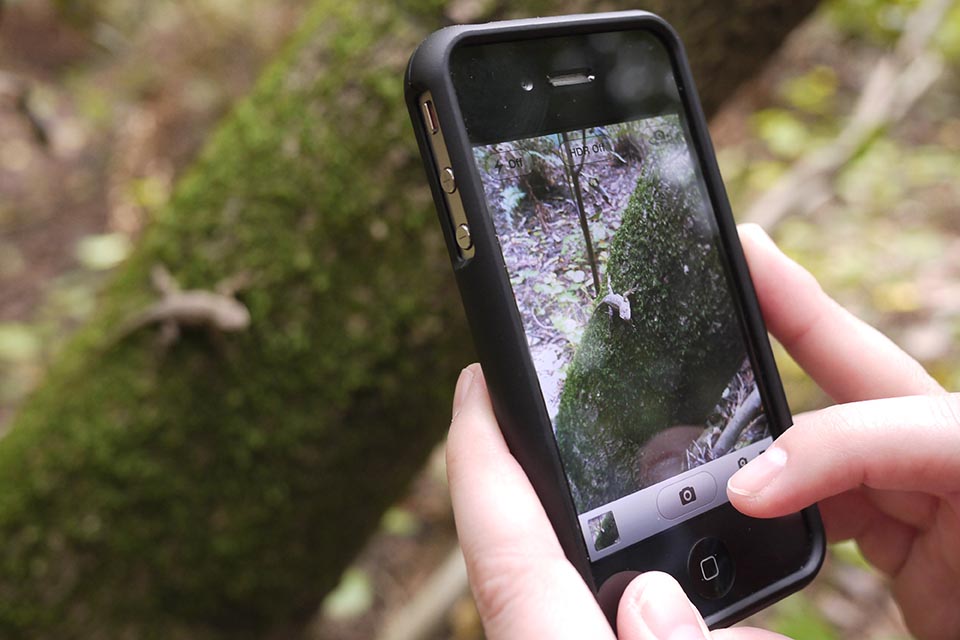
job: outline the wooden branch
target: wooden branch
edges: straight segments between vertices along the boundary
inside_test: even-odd
[[[467,593],[468,587],[467,574],[462,553],[458,545],[454,545],[443,562],[409,603],[397,612],[386,623],[378,640],[423,640],[434,636],[440,629],[445,620],[447,612],[451,609],[458,599]]]
[[[944,67],[941,55],[929,50],[929,43],[954,0],[926,0],[910,17],[899,40],[892,51],[881,58],[871,72],[847,124],[832,143],[808,154],[796,162],[778,182],[749,207],[744,219],[755,222],[768,229],[775,227],[782,219],[792,214],[807,215],[833,198],[833,184],[838,174],[855,158],[861,155],[884,130],[903,118],[940,75]]]
[[[742,433],[760,411],[762,406],[759,388],[755,387],[737,408],[728,423],[725,427],[713,448],[715,455],[719,457],[731,451]]]

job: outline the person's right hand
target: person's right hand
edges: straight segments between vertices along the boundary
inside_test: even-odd
[[[960,394],[949,394],[915,361],[883,335],[861,321],[826,295],[808,272],[781,253],[765,233],[756,225],[743,225],[740,233],[767,327],[803,369],[839,404],[823,410],[796,416],[795,425],[778,438],[774,444],[730,479],[727,492],[734,507],[756,518],[781,516],[818,502],[829,541],[853,538],[868,561],[892,579],[892,590],[911,632],[924,640],[955,640],[960,638]]]
[[[760,517],[776,517],[819,501],[829,539],[855,538],[868,560],[893,578],[894,593],[912,632],[924,640],[960,639],[960,396],[946,394],[921,366],[882,335],[850,314],[824,294],[811,275],[781,253],[758,226],[741,226],[741,238],[768,328],[829,395],[843,404],[803,416],[765,452],[732,477],[727,490],[733,504],[743,512]],[[536,496],[496,428],[484,385],[468,393],[462,376],[455,402],[455,417],[448,442],[448,472],[458,527],[472,585],[489,639],[611,637],[599,607],[562,553]],[[784,640],[782,636],[764,630],[740,627],[709,632],[675,580],[664,573],[650,572],[635,578],[621,597],[617,623],[619,640]]]

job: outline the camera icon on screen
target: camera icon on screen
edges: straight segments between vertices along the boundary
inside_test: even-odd
[[[679,498],[682,505],[687,505],[697,500],[696,490],[691,486],[687,486],[682,488],[679,492]]]

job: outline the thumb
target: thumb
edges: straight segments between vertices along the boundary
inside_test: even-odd
[[[621,599],[618,612],[617,627],[619,640],[790,640],[784,636],[757,628],[741,627],[717,630],[711,634],[698,611],[687,598],[681,587],[671,575],[659,572],[649,572],[636,577],[626,589]]]
[[[689,601],[677,581],[667,573],[649,572],[636,577],[625,590],[620,602],[617,619],[618,639],[623,640],[708,640],[710,634],[700,614]]]

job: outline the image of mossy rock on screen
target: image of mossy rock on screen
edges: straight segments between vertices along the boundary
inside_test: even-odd
[[[680,145],[667,145],[653,162],[646,162],[623,214],[622,223],[611,240],[606,269],[608,294],[594,309],[568,369],[555,425],[557,439],[578,512],[588,511],[667,478],[657,473],[650,444],[676,435],[684,448],[708,427],[708,419],[745,360],[745,347],[711,223],[712,215],[702,197],[687,149]]]

